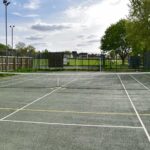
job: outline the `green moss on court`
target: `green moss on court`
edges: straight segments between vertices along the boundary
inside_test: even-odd
[[[14,74],[0,74],[0,78],[10,76],[14,76]]]

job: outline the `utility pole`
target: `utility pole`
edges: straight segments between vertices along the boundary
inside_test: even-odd
[[[12,51],[13,49],[13,41],[14,31],[15,25],[10,25],[11,31],[11,38],[12,42],[11,40],[12,44]]]
[[[8,55],[7,48],[8,44],[7,41],[7,8],[10,3],[11,2],[7,0],[3,0],[3,4],[5,5],[5,27],[6,41],[6,57]]]
[[[3,0],[3,4],[5,5],[5,27],[6,41],[6,56],[5,60],[6,58],[5,63],[6,61],[5,66],[7,72],[8,69],[8,60],[9,62],[7,55],[8,57],[8,49],[7,36],[7,8],[10,3],[11,2],[7,0]]]

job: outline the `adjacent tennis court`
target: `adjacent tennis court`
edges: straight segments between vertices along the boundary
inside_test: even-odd
[[[63,72],[61,73],[7,73],[9,76],[3,75],[0,76],[0,149],[3,150],[66,150],[135,150],[150,150],[150,73],[104,73],[68,72]]]

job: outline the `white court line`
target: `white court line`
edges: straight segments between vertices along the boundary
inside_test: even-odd
[[[0,119],[0,121],[1,121],[15,114],[20,111],[33,104],[48,96],[52,94],[62,88],[63,87],[59,87],[54,90],[48,93],[41,97],[40,97],[37,99],[31,102],[20,108],[6,116]],[[63,85],[64,86],[69,84],[75,81],[76,80],[73,80]]]
[[[125,86],[123,83],[123,82],[120,76],[118,75],[117,75],[123,87],[130,102],[139,120],[144,130],[149,142],[150,142],[150,136],[146,128],[146,127],[143,122],[134,104]]]
[[[150,88],[149,88],[146,86],[141,82],[131,75],[129,76],[141,85],[146,89],[149,91],[150,91]]]
[[[0,120],[0,122],[4,122],[19,123],[34,124],[48,125],[61,126],[69,126],[84,127],[89,127],[104,128],[116,128],[131,129],[144,129],[141,127],[127,126],[120,126],[106,125],[94,125],[90,124],[92,125],[88,124],[70,124],[60,123],[56,123],[42,122],[27,121],[12,120]]]

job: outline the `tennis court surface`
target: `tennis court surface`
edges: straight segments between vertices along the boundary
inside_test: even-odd
[[[150,150],[150,73],[101,73],[71,72],[65,73],[27,73],[21,74],[17,73],[9,74],[8,76],[0,75],[0,150]]]

